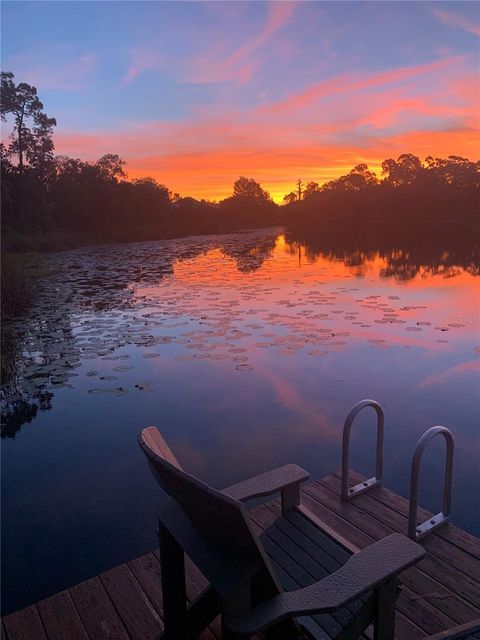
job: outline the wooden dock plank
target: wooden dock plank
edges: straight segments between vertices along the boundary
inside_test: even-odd
[[[453,592],[480,611],[480,591],[478,582],[466,576],[461,572],[456,570],[450,565],[437,558],[427,555],[421,562],[421,566],[424,571],[440,584],[448,588]]]
[[[478,560],[480,557],[480,540],[467,532],[450,523],[448,526],[442,527],[432,532],[433,538],[441,538],[460,548],[463,552],[471,555]],[[368,492],[368,495],[377,500],[389,508],[395,510],[403,516],[408,519],[408,514],[409,504],[408,500],[384,487],[379,488],[375,488]],[[356,484],[365,480],[362,475],[354,471],[350,471],[351,483]],[[425,509],[419,507],[418,512],[418,516],[423,520],[430,518],[433,514]],[[341,480],[341,472],[335,472],[334,476]]]
[[[364,542],[366,534],[362,528],[362,517],[357,517],[356,508],[351,504],[332,502],[330,496],[325,497],[328,507],[323,503],[325,491],[321,491],[318,486],[310,485],[304,488],[307,495],[304,500],[312,510],[314,514],[320,505],[321,517],[327,520],[335,520],[335,524],[344,535],[349,538],[344,525],[349,524],[348,530],[354,543],[358,545],[367,546],[393,532],[383,527],[379,527],[380,533],[371,527],[371,523],[367,524],[369,532],[366,542]],[[413,585],[411,579],[403,589],[397,604],[399,610],[403,613],[427,634],[432,634],[454,625],[456,621],[439,608],[437,601],[431,602],[417,597],[419,593],[412,589]],[[407,583],[405,571],[401,578],[403,585]]]
[[[430,637],[426,640],[480,640],[480,618],[477,619],[467,624],[461,625]]]
[[[140,579],[147,594],[157,607],[162,602],[161,583],[161,564],[159,551],[157,548],[152,554],[157,564],[150,564],[150,560],[144,560],[148,556],[140,557],[142,568],[137,566],[135,574],[138,580],[140,576],[138,574],[146,569],[150,574]],[[186,575],[187,597],[190,602],[202,592],[208,585],[207,581],[188,556],[185,556],[185,569]],[[221,637],[221,629],[220,620],[216,619],[200,636],[200,640],[214,640]]]
[[[50,640],[88,640],[88,635],[75,607],[68,591],[62,591],[37,603],[38,610],[48,638]]]
[[[153,640],[163,629],[162,617],[161,564],[157,550],[104,573],[4,618],[2,622],[2,640]],[[420,563],[402,574],[402,591],[398,599],[396,640],[443,640],[460,637],[465,640],[479,640],[474,630],[468,636],[458,634],[463,629],[469,629],[476,619],[480,621],[480,541],[452,524],[437,530],[421,542],[429,552]],[[356,551],[395,531],[406,532],[408,501],[379,486],[347,503],[340,501],[340,475],[334,474],[302,489],[302,503],[314,516],[342,535],[347,544]],[[344,562],[348,554],[327,543],[329,539],[301,514],[292,512],[289,517],[276,520],[281,512],[279,500],[255,506],[250,513],[255,531],[264,536],[265,545],[274,566],[287,586],[293,589],[318,580]],[[303,620],[320,639],[326,640],[336,632],[361,603],[349,604],[348,610]],[[190,601],[208,585],[206,579],[190,560],[186,558],[187,590]],[[201,636],[201,640],[219,640],[221,632],[218,618]],[[362,482],[363,477],[351,471],[352,483]],[[419,517],[427,519],[431,514],[419,508]],[[367,629],[364,640],[371,640],[373,630]]]
[[[429,553],[426,559],[413,568],[403,574],[403,580],[418,593],[424,593],[426,598],[433,594],[430,598],[433,604],[454,617],[455,621],[460,623],[470,620],[478,614],[478,610],[472,603],[461,598],[455,588],[445,591],[446,587],[443,582],[445,574],[453,570],[456,578],[464,582],[469,579],[445,562],[443,566],[443,572],[439,572],[438,580],[433,580],[425,567],[425,563],[437,562],[438,558],[433,559]],[[329,477],[328,482],[321,481],[318,486],[312,488],[312,492],[323,504],[327,503],[329,508],[342,512],[346,518],[360,530],[365,528],[364,523],[367,519],[370,523],[383,516],[382,512],[366,510],[365,504],[371,502],[371,498],[366,494],[360,496],[350,503],[346,504],[340,504],[338,497],[331,492],[332,486]],[[382,534],[386,535],[398,530],[393,522],[388,526],[382,525]],[[469,562],[475,562],[472,557]],[[339,483],[337,488],[339,492]]]
[[[47,636],[44,630],[36,605],[32,605],[21,610],[5,616],[3,620],[8,640],[47,640]]]
[[[86,630],[90,640],[129,640],[129,636],[99,577],[95,577],[70,588],[69,592],[76,609]]]
[[[157,556],[153,553],[151,553],[131,561],[127,563],[132,572],[159,615],[163,620],[163,600],[161,584],[161,565]],[[199,640],[215,640],[215,635],[208,629],[200,636]]]
[[[158,614],[127,565],[121,565],[101,574],[100,578],[121,619],[129,634],[135,639],[152,640],[158,636],[163,629],[163,623]]]
[[[335,512],[327,508],[304,490],[302,496],[302,504],[317,517],[328,525],[333,529],[338,531],[358,548],[363,548],[372,543],[372,537],[365,534],[347,520],[341,517]]]
[[[161,583],[161,570],[160,563],[153,553],[135,559],[127,563],[128,566],[157,612],[162,619],[163,617],[163,601]]]
[[[448,543],[443,539],[435,538],[435,532],[426,539],[421,541],[423,545],[429,552],[426,558],[414,568],[413,574],[422,571],[434,581],[438,587],[435,591],[447,589],[465,600],[466,606],[459,602],[457,604],[459,614],[461,618],[457,622],[465,622],[472,618],[472,608],[477,611],[477,616],[480,609],[480,589],[474,587],[480,581],[480,562],[468,554],[463,554],[462,561],[458,567],[453,560],[444,558],[445,552],[443,546],[447,545],[454,553],[455,558],[461,550],[456,546]],[[376,523],[380,519],[390,528],[390,532],[396,531],[405,532],[406,526],[406,517],[381,504],[368,492],[359,496],[348,504],[352,506],[351,513],[355,513],[356,509],[364,514],[364,518]],[[318,484],[334,494],[334,501],[339,500],[340,492],[340,478],[331,476],[321,480]],[[435,553],[438,544],[442,545],[442,554]],[[322,498],[328,499],[328,493],[322,493]],[[375,489],[371,493],[379,494],[379,490]],[[465,611],[462,619],[462,611]],[[427,593],[432,589],[427,589]]]
[[[428,572],[424,571],[422,563],[420,563],[404,574],[404,581],[419,593],[432,594],[431,599],[438,599],[441,608],[457,622],[462,623],[472,619],[477,612],[474,606],[460,598],[442,584],[432,579]],[[356,523],[358,527],[364,527],[365,513],[369,515],[368,522],[381,522],[383,535],[387,535],[399,530],[402,523],[398,521],[398,514],[392,519],[392,511],[383,509],[379,511],[375,503],[368,495],[364,494],[347,504],[344,503],[344,512],[351,521]],[[333,508],[338,504],[340,492],[340,480],[330,477],[319,482],[319,485],[325,488],[321,495],[322,502]],[[470,564],[476,563],[475,559],[468,556]]]
[[[426,636],[425,632],[416,625],[403,613],[397,609],[395,619],[395,636],[397,640],[421,640],[427,637]]]

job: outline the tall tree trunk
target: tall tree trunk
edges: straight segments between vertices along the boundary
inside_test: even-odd
[[[25,112],[25,108],[26,102],[25,104],[25,100],[22,105],[18,121],[18,142],[19,164],[19,169],[20,175],[23,175],[23,168],[24,170],[23,161],[23,151],[24,151],[23,147],[24,143],[23,134],[23,124]]]

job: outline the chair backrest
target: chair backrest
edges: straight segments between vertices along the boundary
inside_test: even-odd
[[[252,600],[258,602],[279,593],[281,589],[274,576],[270,563],[262,546],[251,527],[247,511],[244,505],[238,501],[207,485],[198,479],[184,471],[156,427],[148,427],[139,434],[138,441],[149,462],[153,475],[160,485],[177,503],[202,539],[214,550],[234,559],[236,564],[241,559],[248,565],[256,567],[257,583],[261,592],[252,595]]]

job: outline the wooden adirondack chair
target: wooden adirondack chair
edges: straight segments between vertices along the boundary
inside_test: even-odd
[[[250,499],[282,492],[282,518],[299,517],[300,482],[308,478],[308,473],[295,465],[287,465],[220,491],[209,486],[184,471],[156,427],[148,427],[139,434],[139,443],[159,484],[172,498],[159,512],[159,537],[162,568],[162,583],[165,630],[160,637],[166,640],[184,640],[196,638],[219,613],[222,620],[222,637],[226,640],[248,638],[260,633],[270,640],[289,640],[314,637],[323,640],[342,638],[346,640],[358,638],[373,621],[376,640],[393,640],[398,574],[425,556],[424,549],[401,534],[393,534],[350,557],[342,548],[337,570],[318,582],[286,593],[277,577],[261,541],[253,529],[244,502]],[[186,553],[207,579],[210,586],[187,607],[184,553]],[[337,624],[329,631],[328,621],[334,615]],[[332,540],[318,531],[318,535],[332,546]],[[345,622],[339,630],[338,620]]]

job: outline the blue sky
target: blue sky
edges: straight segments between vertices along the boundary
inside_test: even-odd
[[[408,150],[423,155],[473,154],[478,140],[478,71],[479,3],[466,2],[2,2],[2,6],[2,69],[14,72],[17,80],[35,84],[48,114],[57,117],[57,151],[91,160],[108,151],[123,155],[132,175],[151,174],[177,191],[213,197],[227,194],[234,178],[243,172],[259,179],[277,195],[298,175],[322,181],[359,161],[368,161],[375,169],[382,158]]]

